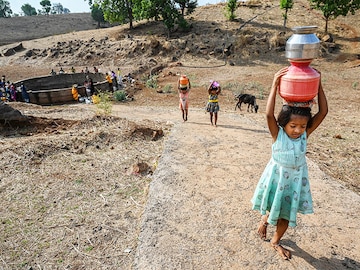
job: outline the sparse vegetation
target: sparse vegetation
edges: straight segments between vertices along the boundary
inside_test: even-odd
[[[122,101],[126,100],[126,92],[123,90],[117,90],[119,91],[115,91],[114,94],[114,99],[117,101]]]
[[[337,1],[329,0],[310,0],[311,6],[313,8],[321,11],[323,15],[323,17],[325,21],[325,25],[324,30],[326,34],[328,31],[328,24],[330,20],[333,20],[342,15],[343,16],[347,16],[350,12],[350,14],[354,15],[357,10],[360,9],[360,1],[358,0],[335,0]]]
[[[293,7],[293,0],[280,0],[280,8],[284,10],[285,10],[283,14],[282,15],[284,19],[284,21],[283,26],[286,27],[286,23],[288,18],[288,14],[289,10],[291,10]]]
[[[166,93],[171,93],[172,91],[172,86],[168,84],[163,87],[163,92]]]
[[[354,82],[353,81],[352,88],[354,89],[358,89],[359,83],[358,81]]]
[[[237,6],[237,1],[235,0],[227,0],[226,9],[225,7],[226,12],[225,14],[228,19],[228,20],[233,21],[235,18],[235,13]]]
[[[97,111],[98,114],[101,115],[110,115],[112,111],[112,107],[111,96],[108,92],[100,92],[98,96],[99,97],[99,101],[96,105],[98,110]]]
[[[146,87],[154,89],[157,89],[158,87],[158,76],[156,75],[150,75],[150,77],[146,80],[146,84],[145,82]]]

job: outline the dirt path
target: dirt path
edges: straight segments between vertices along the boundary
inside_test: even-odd
[[[175,123],[166,141],[164,151],[152,181],[142,223],[134,269],[318,269],[360,269],[360,239],[355,236],[358,231],[360,204],[360,196],[348,190],[320,171],[316,164],[309,159],[309,166],[315,210],[315,215],[299,215],[299,226],[288,230],[282,242],[293,251],[293,260],[284,263],[277,254],[269,247],[269,243],[260,241],[255,233],[260,215],[251,209],[250,200],[259,177],[270,156],[270,148],[271,140],[266,127],[249,119],[230,112],[220,112],[218,128],[210,126],[208,116],[202,109],[191,109],[188,123],[182,123],[179,111],[175,109],[157,108],[155,117],[153,113],[155,108],[118,106],[115,110],[115,114],[139,119],[139,117],[162,120],[169,119]],[[269,237],[275,228],[269,227]]]

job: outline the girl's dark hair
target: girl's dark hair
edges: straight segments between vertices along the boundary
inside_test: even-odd
[[[279,114],[278,117],[277,121],[279,126],[284,127],[285,127],[288,122],[290,121],[291,115],[298,115],[308,117],[308,120],[307,127],[310,127],[312,124],[312,119],[311,108],[307,107],[295,107],[287,105],[283,105],[282,109]]]

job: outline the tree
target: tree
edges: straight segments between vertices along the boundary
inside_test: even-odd
[[[325,22],[325,31],[327,34],[328,30],[328,21],[332,19],[336,19],[336,18],[341,15],[346,17],[349,12],[353,15],[354,15],[356,10],[360,9],[360,0],[339,0],[333,1],[335,0],[310,0],[310,4],[312,8],[322,11]]]
[[[48,0],[43,0],[40,2],[40,6],[41,5],[43,9],[43,13],[46,15],[48,15],[50,13],[51,7],[51,2]]]
[[[159,7],[163,4],[163,0],[142,0],[140,6],[137,5],[135,8],[135,14],[138,14],[140,18],[150,19],[154,19],[156,21],[160,20],[161,18],[160,12],[161,8]]]
[[[186,26],[186,22],[177,9],[175,0],[93,0],[97,3],[103,12],[104,16],[104,20],[111,23],[118,22],[122,24],[129,23],[130,29],[133,29],[133,20],[150,19],[158,20],[162,19],[169,32],[173,29],[177,22],[182,27]],[[193,9],[193,6],[197,3],[196,0],[183,0],[188,12]],[[94,1],[92,0],[87,0],[90,5]]]
[[[91,15],[94,20],[98,23],[98,26],[96,27],[100,28],[100,24],[104,22],[105,22],[104,14],[101,8],[98,4],[95,4],[91,6]]]
[[[185,8],[186,10],[186,15],[190,14],[194,11],[197,6],[198,5],[197,0],[174,0],[179,6],[181,11],[181,15],[184,16],[185,14]]]
[[[284,21],[283,26],[286,27],[286,24],[288,16],[288,10],[293,8],[293,0],[280,0],[280,9],[285,9],[285,13],[282,14],[284,19]]]
[[[104,16],[105,20],[111,22],[109,23],[118,22],[122,24],[128,22],[129,24],[129,28],[133,30],[133,19],[134,21],[133,6],[137,3],[135,2],[139,2],[142,0],[101,0],[101,8],[103,11]]]
[[[180,16],[180,14],[176,8],[173,2],[165,0],[165,2],[163,6],[161,6],[160,12],[163,22],[165,25],[168,31],[168,36],[169,36],[175,25],[178,21],[180,17],[183,18],[183,16]]]
[[[175,26],[175,25],[180,23],[181,28],[182,27],[186,27],[186,23],[183,16],[180,14],[176,6],[176,2],[172,0],[147,0],[148,4],[147,8],[150,8],[148,9],[146,14],[145,19],[153,19],[158,20],[162,19],[162,20],[168,31],[168,37]]]
[[[232,21],[235,19],[235,12],[237,8],[237,0],[227,0],[227,3],[225,9],[226,7],[226,15],[229,20]]]
[[[12,12],[13,13],[10,7],[10,3],[9,2],[4,0],[0,0],[0,17],[6,18],[7,17],[11,17]]]
[[[52,9],[51,7],[52,12],[50,13],[55,14],[63,14],[64,12],[64,8],[61,3],[55,3],[52,5]]]
[[[23,12],[25,16],[32,16],[37,15],[36,9],[29,4],[24,4],[21,8],[21,9]]]

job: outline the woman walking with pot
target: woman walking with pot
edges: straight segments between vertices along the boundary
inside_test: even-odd
[[[191,88],[190,80],[188,79],[186,75],[181,75],[181,77],[179,78],[177,86],[179,94],[179,107],[182,112],[182,117],[184,122],[188,120],[188,116],[189,98],[189,92]]]

